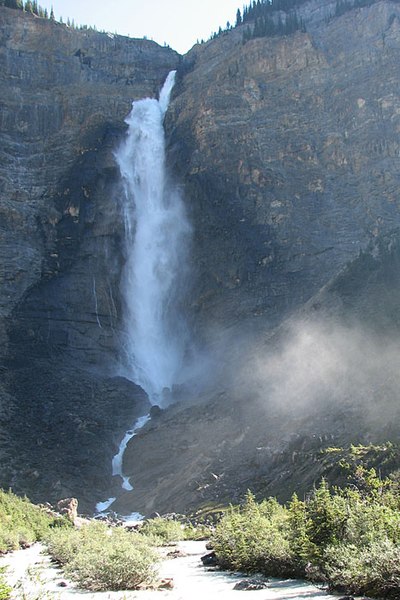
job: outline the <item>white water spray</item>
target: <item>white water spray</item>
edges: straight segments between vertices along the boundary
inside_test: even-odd
[[[191,232],[179,190],[168,182],[165,164],[165,141],[163,121],[175,79],[175,70],[168,75],[158,101],[150,98],[133,102],[131,114],[125,119],[129,127],[126,139],[116,153],[116,159],[120,169],[124,188],[124,209],[126,240],[126,262],[124,267],[122,292],[125,303],[125,327],[127,334],[125,345],[130,378],[146,391],[152,403],[163,404],[163,391],[182,381],[188,337],[185,321],[179,310],[179,303],[187,273],[187,248]]]

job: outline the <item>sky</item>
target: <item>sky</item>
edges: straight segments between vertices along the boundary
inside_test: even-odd
[[[118,0],[114,2],[109,0],[39,0],[38,4],[49,11],[52,5],[57,20],[62,17],[64,22],[74,19],[75,25],[95,25],[97,29],[135,37],[152,39],[161,45],[167,44],[182,54],[188,51],[197,41],[202,39],[207,40],[214,31],[218,31],[219,26],[225,28],[227,21],[235,24],[237,8],[242,10],[243,0]]]

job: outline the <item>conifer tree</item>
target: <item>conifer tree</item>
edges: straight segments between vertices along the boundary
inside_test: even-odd
[[[16,9],[23,9],[23,5],[22,0],[3,0],[0,4],[6,7]]]
[[[242,24],[242,18],[240,9],[238,9],[237,12],[236,17],[236,21],[235,25],[236,27]]]

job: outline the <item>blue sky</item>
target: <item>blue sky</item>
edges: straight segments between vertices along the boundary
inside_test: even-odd
[[[95,0],[39,0],[38,4],[49,11],[52,5],[57,19],[62,16],[65,23],[68,17],[77,24],[95,25],[98,29],[135,37],[141,37],[146,36],[162,45],[166,43],[179,52],[184,54],[195,44],[196,40],[207,39],[213,31],[217,31],[219,26],[225,27],[227,21],[235,23],[237,7],[242,10],[243,0],[119,0],[115,1]]]

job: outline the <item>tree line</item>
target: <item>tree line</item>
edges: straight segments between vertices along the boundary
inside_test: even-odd
[[[253,0],[247,5],[243,6],[243,10],[237,9],[236,17],[236,21],[234,26],[228,22],[225,29],[219,28],[218,32],[212,34],[211,39],[218,37],[229,30],[244,25],[248,25],[243,30],[243,43],[255,38],[277,36],[282,36],[289,35],[297,31],[306,31],[306,25],[303,19],[298,15],[297,8],[309,0]],[[345,13],[356,8],[360,8],[374,4],[378,0],[337,0],[334,14],[330,15],[328,21],[332,18],[340,16]],[[395,2],[400,2],[400,0],[392,0]]]
[[[20,10],[38,17],[55,21],[55,17],[53,7],[51,7],[50,14],[47,9],[40,6],[36,0],[0,0],[0,6],[4,6],[8,8]],[[77,27],[74,21],[68,18],[65,24],[69,27],[76,29],[88,29],[96,31],[96,26],[92,26],[89,27],[85,25]],[[63,18],[61,16],[58,20],[59,24],[63,24]]]
[[[43,8],[38,4],[37,0],[26,0],[25,2],[22,0],[0,0],[0,6],[4,6],[9,8],[21,10],[34,14],[39,17],[44,18],[50,18],[51,20],[55,20],[53,8],[52,7],[49,15],[47,8]]]

